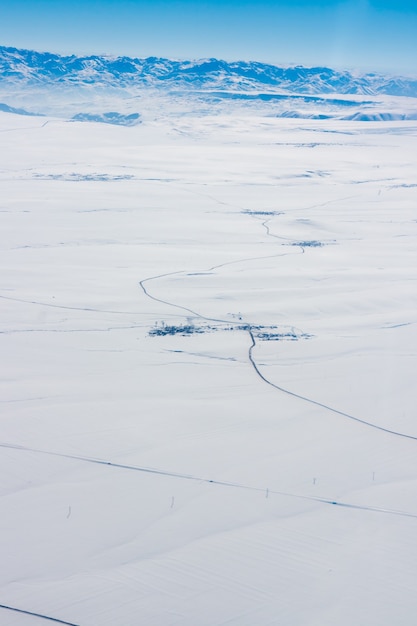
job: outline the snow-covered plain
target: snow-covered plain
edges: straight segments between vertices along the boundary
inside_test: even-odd
[[[376,122],[287,119],[257,114],[255,106],[236,105],[236,113],[162,116],[131,128],[0,113],[1,335],[1,407],[0,624],[9,626],[45,624],[43,616],[78,626],[360,626],[413,626],[417,612],[417,423],[415,393],[417,314],[417,123],[412,121]]]

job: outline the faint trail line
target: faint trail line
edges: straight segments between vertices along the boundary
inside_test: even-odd
[[[197,318],[205,320],[229,324],[233,321],[229,319],[227,320],[220,318],[209,317],[197,312],[192,309],[157,297],[151,294],[145,286],[145,283],[171,276],[184,274],[185,278],[189,272],[185,269],[148,277],[139,281],[139,285],[146,296],[155,301],[171,307],[179,309],[188,313]],[[297,254],[296,252],[287,252],[278,254],[253,257],[243,258],[232,261],[229,261],[200,270],[198,272],[210,272],[230,265],[254,261],[259,260],[277,258]],[[247,325],[242,323],[241,326],[245,328]],[[303,249],[301,253],[305,253]]]
[[[221,323],[231,324],[231,320],[227,320],[223,319],[205,316],[187,307],[170,302],[152,295],[149,292],[146,288],[144,284],[148,282],[156,280],[160,278],[181,274],[186,274],[186,271],[179,270],[181,271],[172,272],[155,276],[149,277],[138,282],[145,295],[151,299],[162,304],[179,309],[188,313],[195,317],[208,321],[220,322]]]
[[[232,320],[226,320],[205,316],[197,312],[190,308],[170,302],[152,295],[145,286],[145,283],[153,281],[158,279],[181,274],[187,275],[187,270],[180,270],[149,277],[141,280],[139,284],[145,295],[151,299],[162,304],[182,310],[196,317],[204,320],[230,324]],[[226,262],[209,267],[200,271],[208,272],[225,267],[225,266],[258,260],[287,256],[294,253],[288,252],[278,254],[244,258]],[[221,201],[213,196],[187,189],[188,192],[205,197],[216,202],[221,205],[228,206],[232,208],[237,208],[244,212],[244,207]],[[267,220],[261,224],[266,229],[267,235],[273,238],[279,239],[281,238],[270,233],[269,228],[266,224]],[[304,253],[303,247],[301,252]]]
[[[275,239],[291,242],[293,242],[293,239],[286,237],[279,236],[272,233],[268,224],[271,220],[272,219],[269,219],[262,222],[262,226],[265,228],[267,235],[268,236]],[[292,244],[301,248],[301,253],[304,255],[305,251],[304,247],[300,244]]]
[[[203,271],[209,272],[213,270],[222,268],[230,265],[261,260],[271,259],[276,258],[298,254],[300,253],[294,252],[287,252],[271,255],[266,255],[254,257],[243,258],[233,261],[229,261],[221,264],[215,265]],[[272,235],[269,236],[278,238],[279,237]]]
[[[1,295],[0,294],[0,298],[6,300],[24,303],[54,308],[69,310],[74,310],[91,312],[104,313],[116,314],[127,315],[137,315],[143,313],[135,312],[117,311],[111,310],[99,309],[88,307],[79,307],[66,305],[62,305],[24,299]]]
[[[0,130],[0,133],[6,133],[23,131],[38,130],[39,128],[43,128],[46,124],[41,125],[43,126],[35,127],[21,127],[17,128],[5,129]]]
[[[192,481],[202,484],[210,484],[218,486],[243,490],[265,494],[265,488],[248,485],[230,481],[225,481],[188,474],[155,468],[146,467],[128,464],[124,464],[96,458],[61,453],[28,447],[4,442],[0,442],[0,447],[22,451],[52,456],[115,468],[160,476]],[[267,489],[268,495],[274,495],[298,499],[359,510],[368,511],[412,518],[417,520],[417,513],[412,513],[400,510],[356,504],[318,496],[314,496],[284,491]],[[59,620],[53,620],[61,623],[68,624]],[[70,626],[78,626],[76,625],[70,624]],[[45,619],[54,619],[50,618],[45,617]]]
[[[253,356],[253,350],[256,346],[256,340],[250,327],[248,330],[252,343],[249,349],[249,360],[258,376],[267,384],[276,389],[286,394],[342,416],[355,421],[372,428],[379,430],[388,434],[417,441],[417,436],[415,436],[386,428],[372,423],[337,409],[325,404],[284,388],[274,383],[265,377],[260,370]]]
[[[209,194],[200,191],[200,192],[189,188],[189,187],[180,186],[181,189],[186,192],[191,194],[200,196],[211,200],[219,205],[229,207],[233,209],[237,208],[241,211],[246,210],[242,206],[228,202],[223,201]]]
[[[51,621],[55,623],[63,624],[67,626],[81,626],[77,624],[56,618],[37,613],[1,604],[0,605],[0,609],[8,610],[28,615],[42,619]]]
[[[126,330],[130,330],[140,328],[144,328],[148,325],[140,324],[135,324],[127,326],[97,328],[65,329],[46,329],[38,328],[20,329],[16,329],[0,330],[0,335],[18,334],[27,333],[83,333],[88,332],[101,333]]]

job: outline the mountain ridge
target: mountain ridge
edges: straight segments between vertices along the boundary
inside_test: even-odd
[[[357,74],[347,71],[340,71],[325,67],[306,67],[300,65],[285,67],[253,61],[238,61],[228,62],[220,59],[178,60],[155,57],[143,58],[111,55],[63,56],[58,54],[0,46],[0,78],[2,83],[21,87],[54,85],[75,87],[92,85],[113,88],[145,88],[199,90],[223,89],[240,92],[265,90],[276,93],[368,95],[383,95],[417,97],[417,79],[395,76],[388,76],[376,73]]]

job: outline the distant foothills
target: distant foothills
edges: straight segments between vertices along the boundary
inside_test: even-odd
[[[206,59],[195,61],[182,61],[152,57],[139,59],[122,56],[62,56],[55,54],[0,46],[0,79],[3,86],[26,87],[56,85],[73,87],[93,85],[105,88],[164,88],[170,90],[191,90],[241,92],[258,92],[280,94],[326,94],[383,95],[417,97],[417,79],[375,73],[357,74],[347,71],[339,71],[324,67],[305,67],[301,66],[281,67],[265,63],[240,61],[230,62],[214,59]]]

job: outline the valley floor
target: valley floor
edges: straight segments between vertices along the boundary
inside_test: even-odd
[[[417,609],[415,583],[417,576],[417,421],[415,403],[417,319],[417,124],[411,121],[385,122],[286,119],[238,115],[166,118],[129,128],[0,113],[1,328],[0,555],[0,622],[8,626],[59,623],[81,626],[267,626],[413,626]]]

